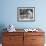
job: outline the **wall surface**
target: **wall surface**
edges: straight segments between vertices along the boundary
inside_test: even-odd
[[[0,0],[0,27],[3,28],[1,27],[6,27],[10,24],[12,24],[17,28],[23,28],[21,29],[26,28],[35,28],[39,27],[45,29],[46,27],[46,7],[45,3],[46,5],[46,0]],[[17,7],[35,7],[35,22],[18,22],[17,19]]]

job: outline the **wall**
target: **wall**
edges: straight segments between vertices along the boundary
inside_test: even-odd
[[[46,0],[0,0],[1,7],[0,5],[1,9],[0,20],[0,25],[6,26],[10,24],[12,24],[17,28],[30,28],[28,27],[32,28],[30,27],[34,28],[39,27],[46,28],[46,20],[45,22],[46,18],[46,7],[45,3],[46,5]],[[17,22],[17,7],[35,7],[35,22]]]

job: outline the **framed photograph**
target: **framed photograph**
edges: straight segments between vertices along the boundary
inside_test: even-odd
[[[26,22],[30,21],[28,22],[35,21],[35,7],[18,7],[17,10],[17,21],[21,21],[23,22],[26,21],[24,22],[28,21]]]

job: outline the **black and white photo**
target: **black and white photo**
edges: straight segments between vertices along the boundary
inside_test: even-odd
[[[18,7],[17,10],[17,20],[20,21],[34,21],[35,19],[35,8],[33,7]]]

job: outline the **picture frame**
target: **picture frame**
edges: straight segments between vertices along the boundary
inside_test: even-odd
[[[35,7],[18,7],[17,10],[17,21],[23,22],[27,22],[30,21],[28,22],[35,21]]]

